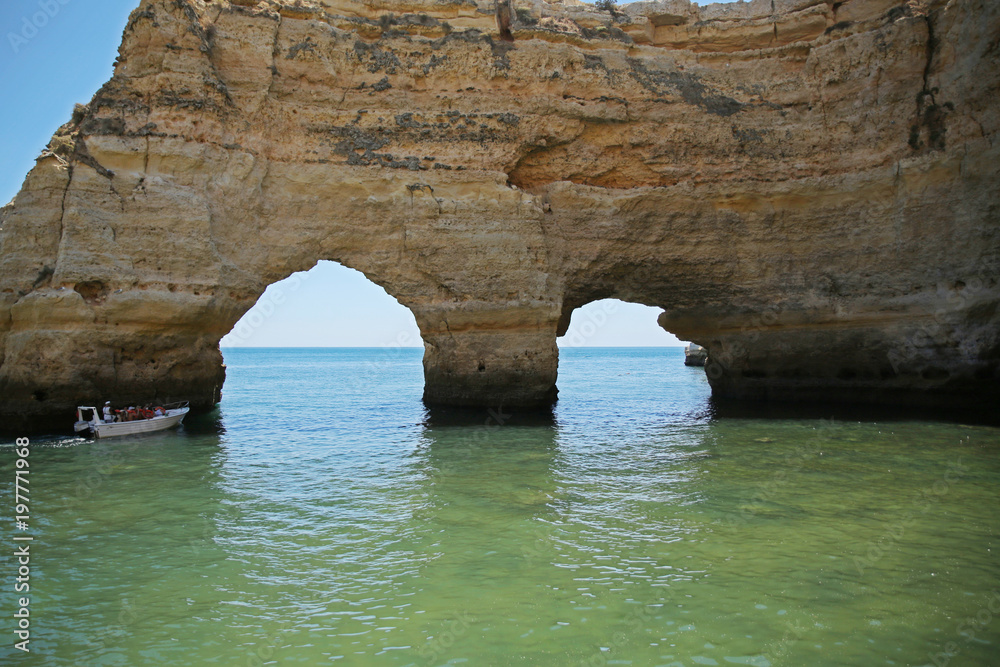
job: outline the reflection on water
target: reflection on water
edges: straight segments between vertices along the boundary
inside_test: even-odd
[[[227,352],[230,377],[218,412],[190,420],[181,430],[129,439],[38,441],[33,452],[32,655],[20,655],[5,641],[0,656],[16,665],[228,664],[439,665],[443,664],[648,665],[992,664],[1000,637],[1000,569],[995,552],[1000,465],[998,429],[945,423],[720,418],[711,416],[702,372],[682,366],[679,351],[567,351],[561,367],[560,402],[551,418],[535,421],[487,413],[459,419],[426,414],[420,402],[420,352],[382,364],[376,351]],[[0,447],[4,492],[11,494],[12,447]]]

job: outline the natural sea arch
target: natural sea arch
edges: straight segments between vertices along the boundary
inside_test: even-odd
[[[334,262],[323,260],[307,271],[298,272],[269,286],[253,306],[220,341],[221,351],[245,347],[357,347],[387,350],[423,347],[421,337],[411,312],[362,274]],[[680,347],[682,343],[659,327],[655,320],[661,310],[615,299],[602,299],[574,309],[569,327],[557,340],[561,357],[565,348],[600,347]]]
[[[307,271],[298,272],[269,286],[253,306],[220,341],[221,351],[246,347],[356,347],[389,350],[423,347],[421,337],[411,312],[362,274],[334,262],[323,260]],[[566,331],[557,338],[560,364],[567,348],[610,347],[679,347],[684,344],[662,329],[656,322],[660,309],[613,299],[601,299],[575,309]],[[500,410],[503,405],[491,406]]]
[[[661,307],[660,326],[710,349],[713,394],[742,399],[807,399],[969,405],[988,412],[1000,398],[1000,154],[999,4],[975,1],[746,3],[702,8],[637,2],[616,18],[591,6],[533,5],[498,13],[494,2],[410,3],[392,15],[375,2],[346,6],[317,0],[298,4],[143,0],[126,27],[114,76],[50,141],[15,199],[0,212],[0,417],[6,429],[62,427],[77,401],[185,398],[204,410],[215,404],[225,378],[218,342],[271,284],[326,258],[360,271],[413,312],[425,344],[425,399],[432,404],[527,407],[554,401],[559,336],[575,307],[611,297]]]

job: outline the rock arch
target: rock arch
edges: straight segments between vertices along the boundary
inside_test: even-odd
[[[143,0],[126,27],[114,76],[52,139],[15,199],[0,212],[0,416],[11,429],[42,424],[94,394],[139,400],[182,396],[205,408],[215,403],[224,378],[217,343],[270,283],[327,258],[361,271],[413,311],[425,341],[426,401],[445,404],[534,406],[554,399],[558,334],[577,305],[608,296],[665,308],[660,325],[711,350],[715,393],[742,398],[801,398],[994,404],[1000,382],[998,119],[1000,8],[985,1],[785,0],[698,7],[679,0],[628,5],[612,14],[569,0],[508,5],[510,42],[500,38],[494,4],[483,0],[414,0],[389,13],[382,2]]]

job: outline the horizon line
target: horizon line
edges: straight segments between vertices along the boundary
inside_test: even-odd
[[[404,349],[425,349],[425,346],[399,346],[395,345],[373,346],[315,346],[301,345],[279,346],[242,346],[220,345],[220,349],[372,349],[381,350]],[[684,348],[685,344],[678,345],[623,345],[601,346],[559,346],[559,349],[637,349]]]

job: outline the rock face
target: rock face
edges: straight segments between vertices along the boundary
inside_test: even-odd
[[[517,406],[543,405],[555,399],[557,341],[575,308],[606,296],[662,307],[661,326],[709,349],[708,376],[716,395],[740,398],[854,400],[906,403],[956,402],[994,409],[1000,396],[1000,167],[1000,4],[990,0],[765,0],[700,8],[683,0],[636,3],[605,12],[577,2],[453,0],[311,0],[286,4],[271,1],[145,0],[129,19],[112,79],[58,131],[0,218],[0,413],[7,428],[65,427],[77,402],[188,399],[203,409],[217,402],[225,375],[218,343],[269,284],[327,258],[359,270],[413,311],[424,338],[427,403]]]

